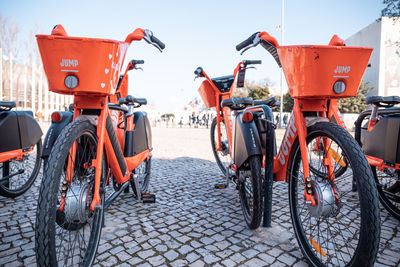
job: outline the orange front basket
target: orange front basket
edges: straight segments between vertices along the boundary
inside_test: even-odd
[[[215,92],[216,92],[212,85],[208,80],[204,80],[198,90],[199,93],[204,103],[207,108],[216,107],[216,97]]]
[[[49,84],[49,90],[57,93],[68,94],[93,94],[110,95],[114,94],[125,55],[129,44],[124,42],[105,39],[101,39],[46,35],[37,35],[37,40],[45,72],[47,76]],[[75,76],[78,82],[67,87],[68,83],[67,76]]]
[[[318,46],[284,46],[278,47],[279,56],[289,89],[290,94],[294,98],[338,98],[353,97],[357,95],[358,88],[372,52],[372,48],[356,47],[328,46]],[[342,81],[345,85],[345,90],[341,93],[336,93],[333,88],[336,81]]]

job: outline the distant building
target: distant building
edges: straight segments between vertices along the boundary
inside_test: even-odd
[[[349,46],[366,46],[374,48],[370,59],[369,66],[366,70],[363,79],[375,88],[367,94],[370,95],[379,95],[383,96],[400,95],[400,18],[398,17],[394,18],[382,17],[345,40],[345,44]]]

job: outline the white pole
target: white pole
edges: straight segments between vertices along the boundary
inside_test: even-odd
[[[23,92],[24,106],[23,104],[24,108],[25,110],[27,106],[27,81],[28,69],[26,65],[24,66],[23,83]]]
[[[42,99],[43,95],[42,96],[43,92],[43,73],[42,68],[43,67],[39,66],[39,76],[38,93],[38,112],[41,112],[42,116],[43,114],[43,103]]]
[[[47,80],[45,80],[46,82],[45,81],[44,92],[44,106],[45,104],[44,108],[45,120],[48,120],[49,116],[49,96],[48,85]]]
[[[2,49],[0,46],[0,102],[3,98],[3,70],[2,66],[3,64],[3,58]]]
[[[280,106],[279,123],[279,127],[282,128],[282,121],[283,103],[283,91],[284,77],[282,68],[281,67],[280,78],[280,100]],[[284,0],[282,0],[282,5],[281,24],[281,44],[279,45],[283,46],[284,44]]]
[[[10,52],[9,57],[9,69],[10,67],[9,72],[10,85],[9,90],[9,101],[12,101],[13,99],[13,78],[12,61],[12,55]]]
[[[36,84],[35,77],[36,73],[35,72],[35,64],[33,56],[32,59],[32,63],[31,84],[31,105],[32,111],[35,117],[35,111],[36,101],[35,96],[36,92],[35,88]]]

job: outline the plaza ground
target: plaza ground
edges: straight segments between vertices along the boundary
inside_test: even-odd
[[[153,131],[153,143],[154,147],[150,191],[158,196],[155,204],[137,203],[130,193],[124,194],[114,202],[105,214],[105,223],[96,259],[95,266],[220,266],[307,266],[294,235],[290,218],[287,189],[286,183],[275,183],[273,189],[273,201],[272,230],[260,229],[252,231],[247,228],[241,211],[238,194],[234,187],[221,190],[214,189],[214,183],[225,181],[215,162],[210,147],[209,130],[204,128],[173,128],[155,127]],[[22,196],[15,199],[0,197],[0,266],[36,266],[34,246],[34,228],[38,187],[42,177],[41,173],[34,186]],[[388,214],[387,210],[381,209],[382,221],[381,241],[376,266],[398,266],[400,262],[400,223]],[[279,130],[278,139],[282,138],[283,131]]]

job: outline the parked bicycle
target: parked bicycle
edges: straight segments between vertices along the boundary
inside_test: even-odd
[[[40,156],[42,144],[41,140],[42,132],[40,126],[34,118],[32,111],[15,111],[11,109],[16,108],[16,103],[12,101],[0,101],[0,174],[0,195],[13,198],[21,195],[25,192],[32,186],[38,175],[40,170],[41,160]]]
[[[243,52],[260,44],[273,56],[278,65],[282,67],[289,87],[289,91],[294,100],[294,107],[282,142],[278,154],[274,153],[274,134],[268,135],[273,129],[272,121],[266,117],[258,124],[258,134],[265,152],[256,156],[264,169],[264,224],[269,225],[271,216],[272,181],[286,181],[289,185],[289,206],[293,227],[301,250],[309,263],[315,266],[333,265],[360,266],[372,266],[376,258],[380,235],[380,216],[377,190],[369,164],[357,142],[346,130],[332,121],[341,119],[335,99],[355,96],[372,51],[372,48],[345,47],[343,41],[335,35],[328,46],[316,45],[279,46],[278,42],[266,32],[257,32],[235,47]],[[243,110],[242,115],[235,118],[232,124],[233,128],[240,126],[240,121],[254,119],[254,115],[244,115],[264,112],[262,106],[250,106]],[[237,176],[237,167],[234,161],[229,166],[231,175]],[[352,189],[353,178],[358,186],[356,193]],[[234,146],[230,151],[231,155],[237,152]],[[255,134],[248,136],[258,142]],[[240,104],[251,104],[243,99]],[[246,146],[244,151],[248,151],[250,146]],[[237,132],[228,127],[228,131]]]
[[[400,108],[394,106],[400,103],[400,96],[394,96],[383,97],[379,96],[370,96],[365,99],[367,104],[372,105],[372,109],[362,112],[359,116],[355,123],[355,137],[365,153],[373,172],[381,204],[396,218],[400,221],[400,131]],[[365,119],[368,121],[362,125]]]
[[[205,78],[199,89],[200,94],[206,107],[216,107],[216,116],[212,122],[210,131],[211,135],[211,145],[213,153],[217,163],[223,174],[227,176],[227,182],[223,184],[217,184],[215,188],[226,188],[229,183],[229,179],[232,178],[237,187],[241,201],[241,205],[245,220],[250,229],[254,229],[260,226],[262,211],[262,205],[261,192],[262,188],[261,167],[261,162],[258,156],[262,154],[262,150],[259,135],[257,128],[258,118],[262,116],[273,120],[273,116],[270,108],[266,106],[263,111],[259,114],[248,112],[243,114],[242,110],[247,106],[252,105],[269,105],[273,106],[277,100],[274,97],[263,101],[255,101],[251,98],[232,98],[235,77],[238,75],[237,86],[243,88],[246,68],[247,70],[251,64],[261,64],[261,60],[244,60],[237,65],[234,71],[233,75],[225,76],[211,79],[200,66],[195,71],[196,78],[201,77]],[[234,164],[234,176],[229,170],[232,163]]]
[[[74,37],[68,37],[62,25],[57,25],[53,30],[51,35],[36,35],[44,67],[49,83],[49,90],[57,93],[74,94],[73,119],[62,130],[51,149],[40,190],[38,203],[36,225],[36,241],[37,263],[41,266],[72,265],[90,266],[94,262],[104,222],[104,210],[124,191],[131,185],[136,198],[144,202],[155,202],[155,195],[145,193],[149,183],[152,145],[150,125],[145,113],[133,110],[147,103],[146,99],[133,97],[127,94],[127,72],[143,62],[131,61],[123,75],[119,76],[126,52],[132,41],[144,40],[162,51],[166,46],[154,36],[151,31],[138,28],[123,41]],[[112,182],[116,191],[106,198],[106,189]],[[63,113],[55,113],[53,120],[61,117]]]

